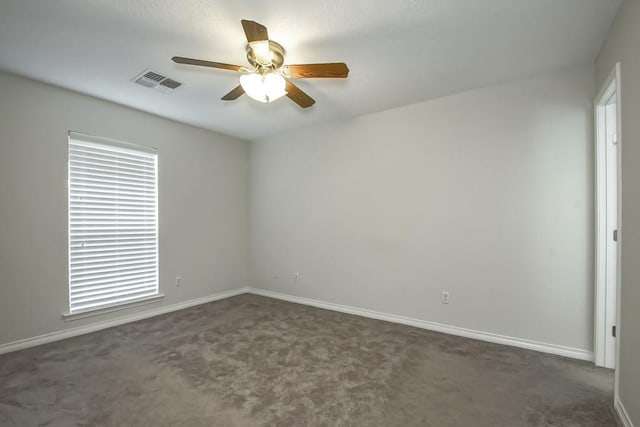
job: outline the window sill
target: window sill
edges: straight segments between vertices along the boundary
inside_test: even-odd
[[[62,314],[65,321],[71,321],[100,315],[113,312],[131,308],[149,304],[157,302],[164,298],[164,293],[131,301],[113,306],[103,307],[95,309],[89,309],[72,313],[67,312]]]

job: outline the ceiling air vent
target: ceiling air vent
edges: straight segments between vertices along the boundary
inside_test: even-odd
[[[133,82],[146,87],[151,88],[163,93],[167,93],[172,91],[181,85],[181,83],[174,80],[170,79],[165,76],[155,72],[148,70],[146,70],[141,73],[132,79]]]

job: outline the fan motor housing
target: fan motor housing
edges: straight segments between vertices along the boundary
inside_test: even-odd
[[[278,69],[284,64],[285,50],[279,43],[269,40],[269,47],[272,54],[272,63],[270,67],[274,69]],[[257,68],[265,67],[257,61],[251,47],[248,43],[246,47],[247,55],[247,59],[249,63],[253,66]]]

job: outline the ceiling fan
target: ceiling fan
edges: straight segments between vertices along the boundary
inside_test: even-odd
[[[287,79],[304,78],[344,78],[348,77],[349,69],[345,63],[329,63],[284,65],[285,51],[283,47],[275,41],[269,40],[266,27],[254,21],[242,20],[242,24],[248,43],[246,47],[248,61],[252,68],[236,65],[175,56],[171,59],[177,63],[230,70],[242,73],[239,85],[221,98],[225,101],[233,101],[245,93],[255,100],[266,103],[271,102],[285,95],[303,108],[309,108],[316,101]]]

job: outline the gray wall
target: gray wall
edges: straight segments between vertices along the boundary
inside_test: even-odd
[[[0,118],[0,287],[0,344],[241,287],[249,283],[260,288],[588,351],[592,350],[592,180],[592,110],[594,79],[592,67],[582,67],[357,118],[349,121],[294,131],[251,144],[251,173],[248,172],[248,143],[0,72]],[[67,308],[67,244],[66,165],[68,129],[159,147],[160,159],[161,290],[168,296],[156,305],[65,323],[60,316]],[[247,222],[251,228],[251,278],[247,278]],[[450,305],[440,305],[440,290],[451,291]],[[175,275],[182,275],[183,287],[174,288]],[[293,272],[300,272],[300,280],[294,283]]]
[[[301,129],[251,143],[250,170],[250,260],[252,285],[264,289],[546,343],[592,351],[593,311],[593,180],[592,105],[595,89],[593,66],[587,66],[364,116],[345,122]],[[451,292],[451,304],[440,305],[441,289]],[[297,282],[292,278],[295,271],[301,275]]]
[[[622,159],[622,210],[621,241],[622,256],[621,273],[621,306],[619,385],[620,398],[634,425],[640,425],[640,311],[637,305],[640,300],[640,214],[640,194],[637,188],[640,181],[640,170],[635,162],[640,158],[640,1],[624,1],[596,64],[597,80],[600,87],[609,76],[617,62],[621,62],[621,92],[622,124],[621,149]]]
[[[248,143],[239,140],[163,119],[114,104],[0,72],[0,239],[0,344],[11,342],[110,318],[209,295],[247,285],[247,253]],[[67,133],[69,129],[158,148],[159,162],[160,285],[167,298],[158,303],[105,315],[65,323],[60,315],[68,309],[67,246]],[[176,275],[182,276],[182,287],[175,288]]]

